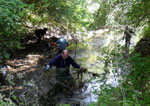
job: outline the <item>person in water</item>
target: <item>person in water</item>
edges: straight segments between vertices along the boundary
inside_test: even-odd
[[[74,80],[72,76],[71,75],[69,69],[71,64],[74,68],[75,68],[83,70],[85,68],[83,68],[73,60],[71,56],[69,56],[69,54],[68,50],[63,50],[63,52],[55,57],[53,60],[49,61],[47,66],[46,67],[47,71],[48,70],[53,66],[55,66],[57,71],[57,74],[56,79],[61,82],[67,81],[69,83],[69,87],[70,87],[74,84]]]
[[[127,26],[125,28],[124,35],[125,41],[125,45],[126,53],[129,54],[129,49],[131,41],[132,35],[136,35],[135,34],[132,29]]]
[[[55,42],[58,44],[59,44],[59,50],[58,54],[60,54],[63,50],[67,49],[66,48],[69,44],[67,40],[63,37],[62,37]]]

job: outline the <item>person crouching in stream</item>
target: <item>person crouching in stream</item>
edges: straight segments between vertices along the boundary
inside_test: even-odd
[[[68,39],[66,39],[63,37],[61,37],[61,38],[56,41],[56,42],[59,46],[59,52],[56,54],[60,54],[63,50],[67,49],[66,48],[69,44],[67,40]]]
[[[71,56],[69,56],[69,54],[68,50],[63,50],[63,52],[55,57],[55,58],[48,63],[48,65],[46,65],[46,70],[48,70],[53,66],[55,66],[57,71],[57,75],[56,77],[57,81],[66,85],[67,86],[69,87],[67,88],[72,88],[74,84],[74,80],[69,71],[70,64],[71,65],[75,68],[83,70],[85,68],[83,68],[73,60]],[[66,83],[67,81],[67,85]]]

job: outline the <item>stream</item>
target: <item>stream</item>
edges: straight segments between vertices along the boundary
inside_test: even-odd
[[[98,59],[103,57],[102,56],[100,49],[100,48],[105,46],[106,42],[106,39],[104,34],[99,35],[101,36],[96,37],[92,40],[88,42],[85,43],[87,43],[87,47],[88,49],[81,50],[77,49],[77,55],[76,59],[77,63],[78,61],[84,66],[88,69],[89,72],[95,72],[100,74],[103,73],[103,63]],[[96,95],[95,91],[98,92],[100,92],[100,86],[104,83],[99,81],[100,78],[92,78],[89,75],[85,74],[84,77],[84,79],[86,82],[83,88],[79,89],[75,91],[74,90],[74,95],[72,97],[68,97],[64,95],[58,95],[59,97],[59,104],[70,104],[72,106],[89,106],[88,104],[92,102],[96,102],[98,99],[98,95]],[[108,84],[113,85],[111,86],[116,87],[118,84],[118,78],[113,75],[113,73],[110,73],[106,82]],[[71,56],[75,55],[72,52]]]

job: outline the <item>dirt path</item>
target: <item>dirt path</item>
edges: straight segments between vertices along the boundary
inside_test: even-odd
[[[35,101],[39,100],[42,95],[44,97],[47,93],[52,87],[52,83],[53,85],[55,81],[55,73],[53,72],[44,72],[45,65],[56,55],[57,51],[56,49],[52,49],[49,51],[45,52],[44,49],[44,43],[40,44],[42,45],[33,44],[27,45],[26,49],[17,52],[11,60],[7,61],[7,65],[8,71],[10,75],[13,75],[13,78],[11,79],[14,84],[10,84],[6,85],[8,87],[1,90],[8,93],[8,96],[13,90],[18,96],[22,95],[26,95],[27,96],[26,98],[27,100],[32,98],[33,102],[36,103]]]

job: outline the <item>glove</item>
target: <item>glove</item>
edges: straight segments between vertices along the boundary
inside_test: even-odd
[[[45,69],[46,71],[50,69],[50,66],[48,65],[46,65]]]

